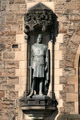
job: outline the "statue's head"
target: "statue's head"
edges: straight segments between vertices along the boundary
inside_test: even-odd
[[[37,41],[37,43],[41,43],[42,41],[42,34],[38,34]]]

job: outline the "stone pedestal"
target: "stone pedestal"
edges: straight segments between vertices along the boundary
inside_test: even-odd
[[[31,118],[33,120],[37,119],[38,120],[45,120],[45,118],[51,115],[52,115],[52,113],[56,110],[57,102],[56,101],[51,99],[50,97],[43,95],[44,96],[35,95],[31,98],[27,98],[23,99],[20,100],[20,105],[21,109],[23,112],[24,116],[28,115],[30,119]],[[27,120],[26,117],[25,120]]]

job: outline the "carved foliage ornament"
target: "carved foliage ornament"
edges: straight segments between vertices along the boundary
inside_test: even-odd
[[[41,28],[41,31],[52,30],[54,29],[54,24],[56,20],[56,16],[51,10],[41,3],[39,3],[30,9],[29,10],[27,14],[25,14],[24,18],[25,24],[24,22],[25,28],[24,32],[27,34],[28,32],[32,31],[37,28]]]

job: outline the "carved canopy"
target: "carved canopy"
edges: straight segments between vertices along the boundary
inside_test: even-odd
[[[56,23],[57,19],[56,15],[52,12],[53,11],[41,3],[39,3],[33,7],[32,8],[28,10],[28,13],[24,15],[24,23],[25,29],[24,30],[25,34],[29,34],[28,33],[35,30],[36,29],[38,29],[43,32],[44,31],[50,31],[53,35],[54,37],[57,33],[56,27],[57,29],[56,25],[57,27],[57,21]]]

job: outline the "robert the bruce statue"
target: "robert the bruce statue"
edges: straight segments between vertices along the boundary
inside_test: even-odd
[[[45,87],[48,83],[49,79],[48,70],[48,50],[47,45],[43,44],[42,43],[42,36],[40,33],[37,38],[37,43],[36,43],[31,46],[31,66],[32,72],[30,73],[32,77],[31,78],[31,91],[29,97],[32,97],[34,94],[34,89],[36,92],[36,94],[41,95],[41,96],[45,94]]]

